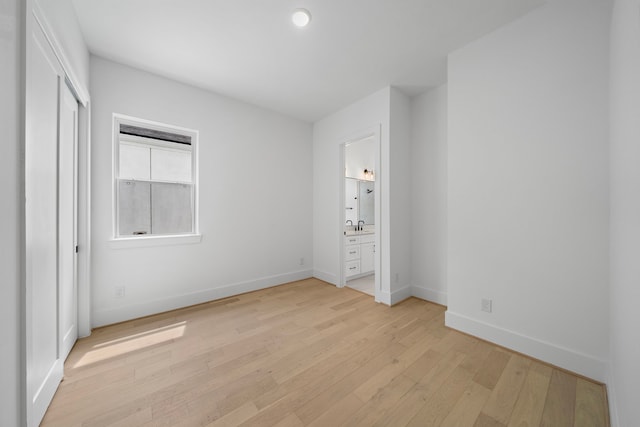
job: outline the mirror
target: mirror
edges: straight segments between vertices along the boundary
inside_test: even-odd
[[[374,210],[375,190],[375,182],[345,177],[345,221],[351,221],[353,225],[357,225],[358,221],[364,221],[364,225],[371,225],[375,224]]]

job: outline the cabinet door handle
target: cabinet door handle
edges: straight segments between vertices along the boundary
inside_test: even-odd
[[[357,269],[355,268],[357,267],[351,267],[348,269],[353,270]]]
[[[353,254],[357,253],[355,252],[357,251],[351,251],[348,253]]]

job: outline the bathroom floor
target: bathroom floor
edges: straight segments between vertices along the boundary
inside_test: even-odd
[[[346,286],[372,296],[375,296],[375,275],[371,274],[371,275],[347,281]]]

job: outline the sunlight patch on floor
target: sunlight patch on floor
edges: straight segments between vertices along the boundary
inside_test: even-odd
[[[131,351],[139,350],[141,348],[148,347],[183,337],[186,327],[186,321],[178,323],[135,334],[98,344],[80,358],[73,366],[73,368],[78,368],[102,361],[125,354]]]

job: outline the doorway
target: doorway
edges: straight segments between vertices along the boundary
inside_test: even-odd
[[[380,238],[379,227],[380,221],[379,172],[379,133],[374,130],[341,144],[342,173],[340,179],[340,202],[341,268],[341,287],[347,287],[375,297],[376,301],[380,301]]]

